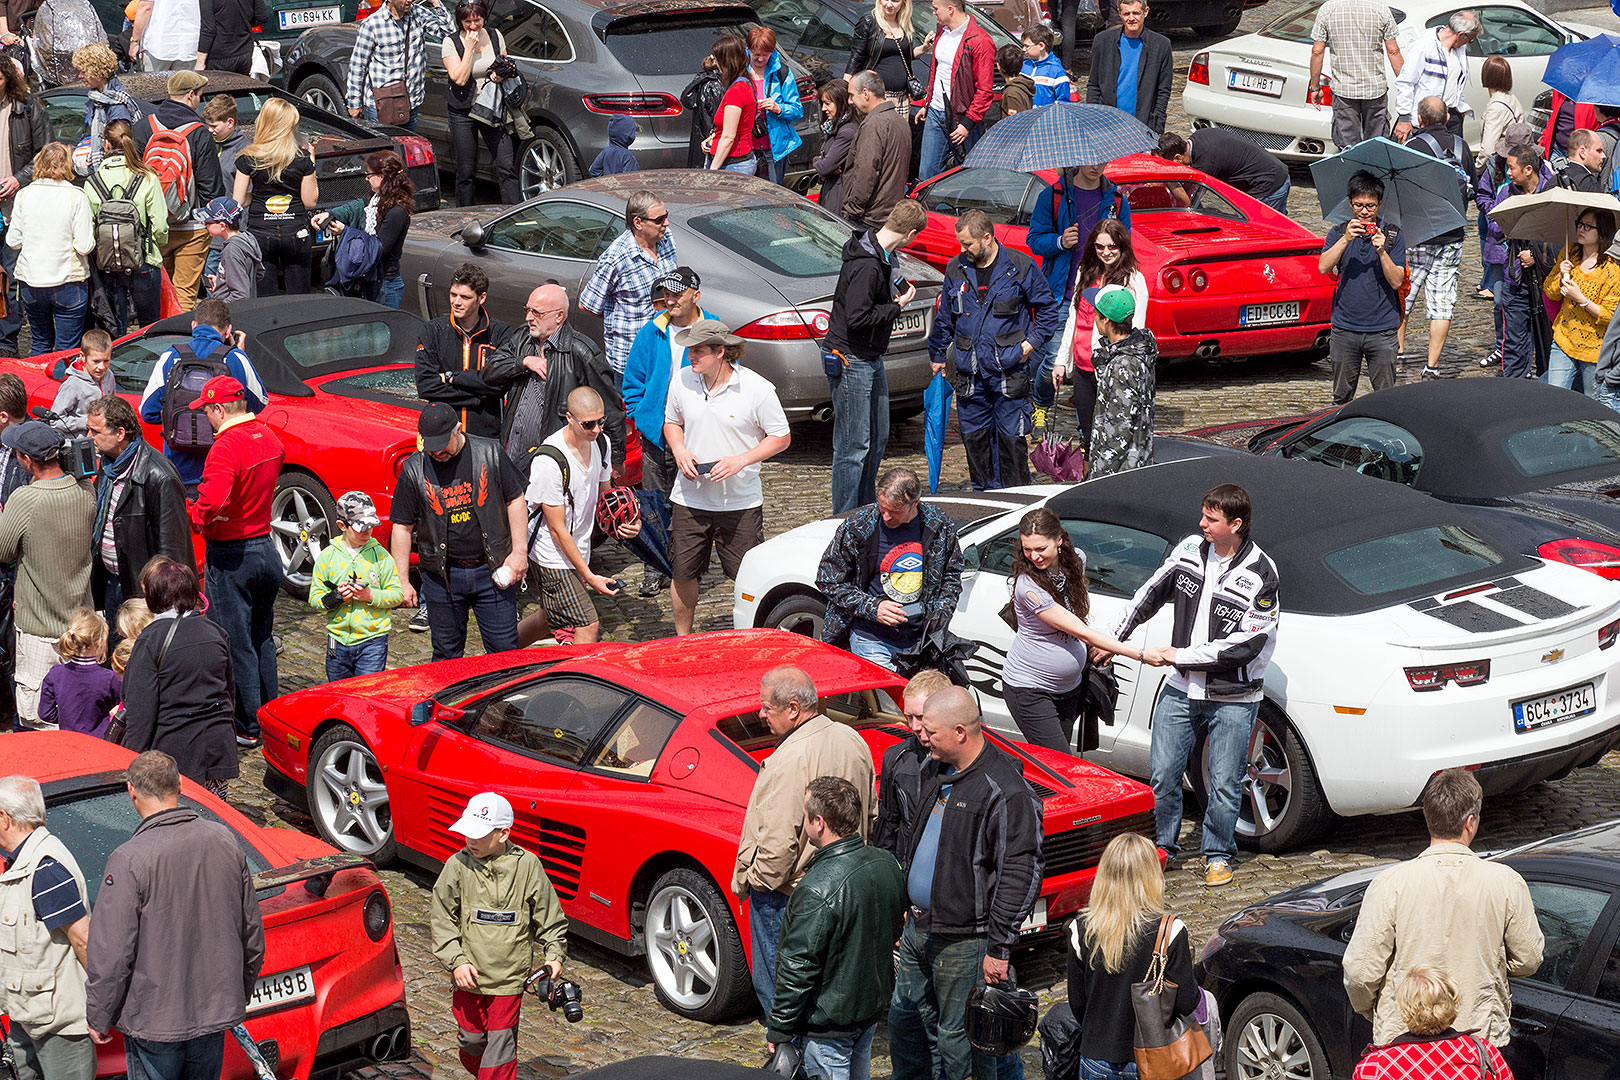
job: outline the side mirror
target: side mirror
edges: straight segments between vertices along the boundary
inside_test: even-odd
[[[433,718],[435,702],[431,699],[416,702],[411,708],[409,715],[409,723],[413,726],[420,726],[430,722]]]
[[[473,221],[462,228],[461,239],[464,245],[472,250],[478,250],[484,248],[484,232],[480,223]]]
[[[465,710],[449,706],[431,698],[416,703],[412,706],[409,716],[409,723],[413,726],[419,726],[432,722],[452,724],[461,719],[465,714]]]

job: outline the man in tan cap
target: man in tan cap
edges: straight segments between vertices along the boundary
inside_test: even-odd
[[[190,158],[190,188],[181,183],[174,192],[180,204],[169,216],[169,238],[162,248],[163,264],[174,284],[180,308],[188,310],[195,306],[210,242],[206,225],[193,220],[195,209],[230,193],[224,189],[216,146],[198,110],[207,78],[201,73],[184,69],[169,76],[167,86],[169,96],[135,126],[134,136],[144,159],[151,140],[160,132],[172,131],[183,140],[184,150],[175,144],[179,141],[169,134],[159,136],[165,144]],[[165,196],[170,194],[170,183],[164,182]],[[133,34],[140,34],[141,26],[138,20]],[[153,6],[143,0],[142,11]]]

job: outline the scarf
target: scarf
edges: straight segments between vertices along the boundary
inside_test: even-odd
[[[115,479],[129,468],[141,444],[138,440],[131,442],[117,458],[109,462],[104,463],[98,475],[96,486],[97,507],[94,530],[92,536],[99,542],[105,531],[110,510],[111,496]]]
[[[105,152],[104,132],[107,122],[107,109],[115,104],[124,106],[130,113],[132,127],[142,119],[142,111],[137,103],[126,93],[120,89],[113,89],[110,84],[101,90],[88,92],[88,99],[92,105],[88,147],[90,158],[90,172],[100,165]]]

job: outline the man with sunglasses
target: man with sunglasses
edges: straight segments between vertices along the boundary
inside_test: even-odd
[[[669,228],[669,211],[655,193],[644,189],[631,193],[625,208],[626,229],[605,249],[579,297],[579,307],[603,319],[604,352],[621,392],[625,367],[637,333],[657,313],[650,294],[655,281],[678,268],[676,247]]]

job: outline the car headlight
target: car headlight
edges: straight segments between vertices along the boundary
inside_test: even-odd
[[[363,913],[363,921],[367,935],[373,942],[380,942],[388,931],[391,920],[391,908],[384,889],[378,888],[372,892],[365,902]]]

